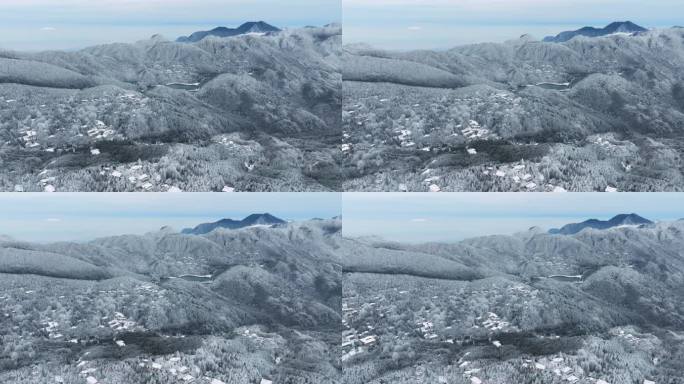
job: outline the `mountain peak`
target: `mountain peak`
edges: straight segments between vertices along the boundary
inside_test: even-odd
[[[653,222],[640,216],[640,215],[633,213],[628,214],[620,214],[615,216],[607,222],[612,223],[619,225],[633,225],[652,224]]]
[[[208,233],[218,228],[233,229],[238,229],[253,226],[272,226],[286,223],[287,222],[268,213],[259,213],[257,214],[252,214],[241,220],[234,220],[225,218],[215,222],[209,223],[202,223],[193,228],[187,228],[182,230],[182,234],[187,234],[200,235]]]
[[[238,29],[242,29],[261,28],[266,28],[264,29],[272,28],[276,28],[263,21],[250,21],[243,23],[240,27],[239,25]]]
[[[564,31],[555,36],[548,36],[543,39],[544,42],[552,42],[559,43],[568,41],[577,36],[594,37],[598,37],[616,34],[635,34],[647,31],[648,30],[630,21],[617,21],[609,24],[605,28],[585,27],[572,31]]]
[[[282,224],[286,222],[268,213],[264,213],[262,214],[252,214],[248,216],[241,221],[244,223],[251,223],[251,225],[260,224],[270,224],[268,225],[277,224]]]
[[[579,232],[586,228],[591,228],[601,230],[624,226],[637,226],[649,224],[653,224],[653,222],[634,213],[628,214],[619,214],[606,221],[595,219],[590,219],[580,223],[567,224],[559,229],[552,229],[547,232],[553,234],[571,235]]]
[[[643,28],[636,24],[630,21],[617,21],[609,24],[603,29],[607,29],[610,30],[627,29],[631,30],[638,29],[643,29]]]
[[[263,21],[250,21],[242,24],[236,28],[231,28],[220,26],[208,31],[200,31],[192,33],[190,36],[184,36],[180,37],[175,41],[188,43],[193,42],[197,42],[209,36],[226,37],[248,34],[262,34],[275,33],[282,30]]]

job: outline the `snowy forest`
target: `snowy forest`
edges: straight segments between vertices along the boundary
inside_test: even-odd
[[[546,191],[680,191],[684,189],[683,137],[684,115],[684,28],[675,27],[631,33],[617,33],[604,36],[578,36],[563,42],[543,41],[527,35],[501,43],[483,43],[460,46],[444,51],[389,51],[357,43],[343,47],[343,187],[345,191],[469,191],[478,192],[501,191],[541,192]]]
[[[348,239],[343,249],[343,321],[342,358],[344,381],[351,384],[413,383],[465,384],[544,383],[623,384],[681,383],[684,358],[684,311],[681,305],[684,295],[684,220],[637,225],[620,225],[604,229],[588,228],[573,234],[551,234],[535,228],[515,234],[478,237],[454,243],[405,244],[372,238]]]
[[[18,52],[0,49],[0,191],[115,191],[172,191],[339,191],[339,157],[341,93],[340,53],[341,49],[341,25],[332,24],[324,27],[309,27],[269,33],[250,33],[226,37],[208,36],[196,42],[174,42],[157,35],[133,44],[107,44],[74,51]]]
[[[202,235],[184,234],[168,228],[143,235],[127,235],[102,238],[83,243],[66,242],[43,244],[25,242],[6,237],[0,237],[0,382],[18,384],[145,384],[200,383],[209,384],[340,383],[341,269],[336,248],[339,241],[341,224],[337,218],[232,229],[219,228]]]

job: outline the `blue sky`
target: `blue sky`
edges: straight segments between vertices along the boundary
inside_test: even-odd
[[[684,193],[443,193],[429,194],[397,193],[345,193],[343,197],[343,233],[347,236],[379,236],[390,240],[412,242],[427,242],[432,241],[453,242],[472,237],[496,234],[511,234],[526,230],[533,226],[549,229],[573,222],[579,222],[591,218],[608,219],[619,213],[635,213],[655,221],[684,219]]]
[[[630,20],[648,28],[667,27],[684,24],[684,1],[677,0],[464,0],[342,0],[343,7],[344,43],[365,42],[380,48],[405,50],[412,49],[446,49],[459,45],[481,42],[502,42],[527,33],[539,38],[566,30],[574,30],[586,25],[602,27],[613,21]]]
[[[123,0],[0,0],[0,48],[19,50],[76,49],[92,45],[113,42],[133,42],[160,33],[170,39],[199,30],[204,30],[219,26],[235,27],[244,22],[262,20],[282,28],[324,24],[341,21],[341,4],[338,0]]]
[[[168,225],[177,230],[204,222],[216,221],[222,218],[241,219],[252,213],[270,213],[285,220],[299,221],[314,218],[330,218],[339,215],[341,210],[341,195],[331,193],[54,193],[0,193],[0,235],[7,235],[20,240],[40,242],[67,241],[83,241],[104,236],[127,234],[142,234]]]

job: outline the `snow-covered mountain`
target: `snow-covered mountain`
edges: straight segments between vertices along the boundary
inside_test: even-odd
[[[332,378],[324,383],[337,383],[340,338],[342,279],[336,247],[341,231],[340,220],[294,222],[275,227],[257,227],[236,231],[216,231],[200,236],[173,233],[167,229],[142,235],[110,236],[87,242],[67,242],[44,244],[21,242],[0,243],[0,298],[3,308],[0,332],[3,336],[3,349],[0,353],[0,383],[96,383],[99,376],[117,383],[179,383],[183,382],[242,383],[264,383],[263,377],[273,378],[273,382],[284,382],[283,377],[300,382],[319,382],[318,377]],[[61,352],[76,356],[89,356],[87,362],[77,359],[53,362],[54,348],[42,346],[57,342]],[[214,361],[234,361],[238,368],[201,370],[205,358]],[[58,303],[59,309],[46,312],[40,303]],[[252,222],[264,222],[266,215],[253,215]],[[20,306],[24,312],[16,315],[10,311]],[[35,366],[42,367],[38,376],[31,373]],[[37,353],[30,355],[22,352],[26,348]],[[195,355],[202,356],[196,365],[193,359]]]
[[[681,75],[684,58],[684,29],[664,28],[628,35],[616,34],[599,38],[578,37],[562,43],[544,42],[525,37],[500,43],[469,44],[444,51],[388,51],[359,44],[345,46],[342,59],[344,85],[343,128],[345,135],[342,147],[347,178],[343,182],[344,191],[505,191],[677,191],[682,189],[680,139],[673,140],[684,125],[684,80]],[[369,163],[367,158],[379,158],[382,162]]]
[[[426,382],[513,383],[551,382],[644,383],[676,382],[683,368],[680,354],[684,309],[681,305],[684,288],[684,222],[661,222],[649,225],[620,227],[610,230],[585,230],[573,235],[561,236],[531,230],[510,236],[496,235],[466,239],[457,243],[402,244],[362,239],[346,239],[341,248],[343,261],[343,314],[346,342],[342,361],[345,383],[358,384],[370,382],[413,383],[416,371],[429,378]],[[401,356],[402,365],[388,365],[381,359],[398,346],[416,354]],[[449,359],[434,359],[435,350],[445,351],[456,347],[461,361],[457,369]],[[578,361],[587,357],[606,364],[591,371],[583,369]],[[620,215],[614,221],[624,224],[635,224],[646,220],[635,215]],[[646,368],[635,372],[625,365],[609,363],[615,357]],[[369,343],[368,350],[356,349],[354,343]],[[356,379],[358,372],[368,372],[362,381]]]
[[[107,44],[70,52],[12,52],[0,50],[0,157],[3,163],[0,180],[0,191],[37,191],[222,191],[339,190],[336,177],[338,166],[333,156],[339,153],[341,89],[339,62],[342,30],[337,27],[293,28],[277,33],[247,34],[226,38],[211,36],[195,43],[171,42],[158,36],[130,44]],[[244,31],[262,31],[267,28],[256,22]],[[15,150],[36,161],[25,162],[22,156],[7,155]],[[35,120],[23,123],[28,112]],[[69,161],[57,160],[68,155]]]
[[[546,36],[543,41],[548,42],[555,42],[559,43],[568,41],[577,36],[597,37],[621,33],[624,34],[631,34],[648,31],[647,29],[629,21],[623,22],[614,22],[603,28],[587,27],[572,31],[564,31],[555,36]]]
[[[605,221],[594,219],[587,220],[583,222],[568,224],[559,229],[553,229],[549,230],[549,234],[558,234],[569,235],[578,233],[586,228],[600,229],[601,230],[623,226],[638,226],[648,224],[653,224],[653,222],[633,213],[631,214],[623,214],[617,215],[609,220]]]
[[[200,31],[192,33],[190,36],[184,36],[180,37],[175,41],[184,43],[191,42],[197,42],[208,36],[227,37],[253,33],[258,34],[264,34],[282,31],[280,29],[269,24],[263,21],[259,21],[257,22],[248,22],[244,23],[237,28],[218,27],[208,31]]]
[[[206,234],[218,228],[233,229],[237,229],[254,226],[269,226],[286,223],[287,222],[268,213],[262,214],[252,214],[241,220],[225,219],[210,223],[202,223],[193,228],[187,228],[182,230],[182,234],[192,234],[197,235]]]

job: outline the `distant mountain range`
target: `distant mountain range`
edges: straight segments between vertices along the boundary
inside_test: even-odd
[[[262,21],[257,22],[247,22],[241,25],[237,28],[218,27],[208,31],[200,31],[192,33],[190,36],[184,36],[180,37],[175,41],[185,43],[197,42],[208,36],[227,37],[253,33],[262,33],[264,34],[282,31],[280,29]]]
[[[262,225],[269,226],[286,223],[287,222],[268,213],[262,214],[252,214],[241,220],[223,219],[216,222],[200,224],[193,228],[187,228],[182,230],[182,234],[187,234],[200,235],[208,233],[218,228],[233,229],[238,229],[253,226]]]
[[[559,43],[568,41],[577,36],[596,37],[604,36],[618,33],[633,34],[647,31],[647,29],[629,21],[623,22],[614,22],[608,25],[604,28],[584,27],[574,31],[564,31],[555,36],[548,36],[543,39],[544,42],[554,42]]]
[[[636,226],[648,224],[653,224],[653,222],[633,213],[631,214],[621,214],[614,217],[609,220],[605,221],[594,219],[587,220],[583,222],[568,224],[559,229],[552,229],[548,231],[551,234],[557,234],[570,235],[578,233],[586,228],[590,228],[602,230],[622,226]]]

